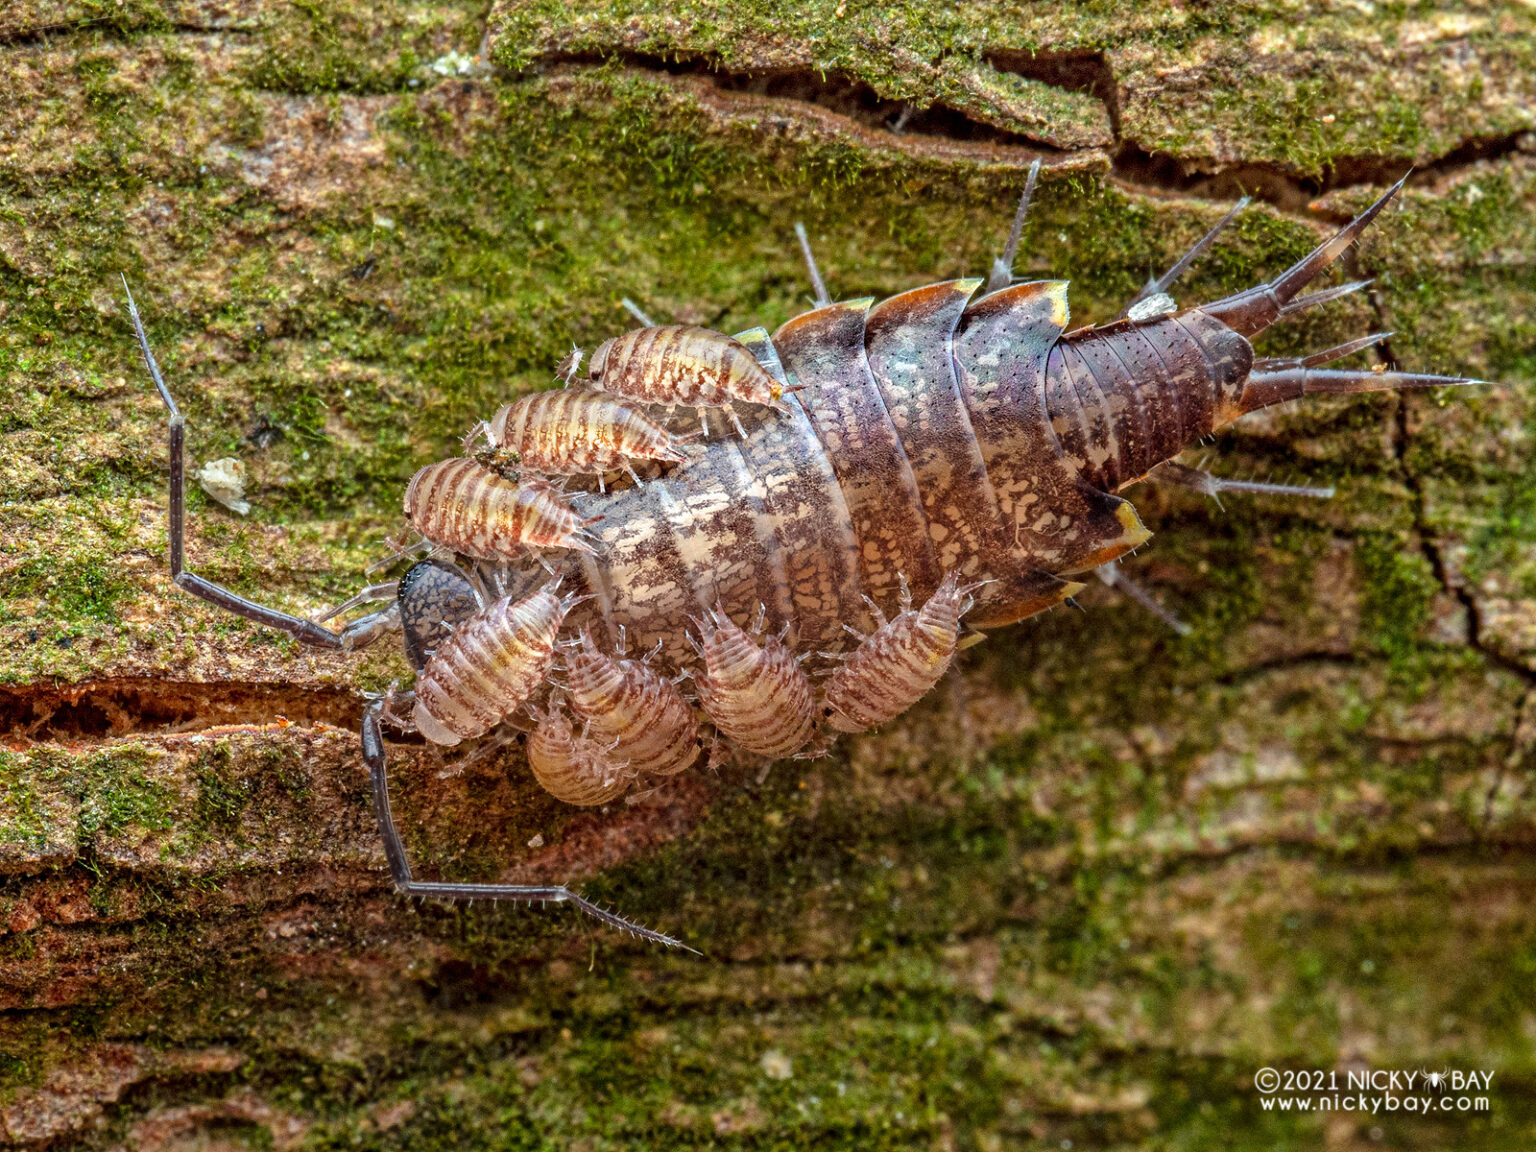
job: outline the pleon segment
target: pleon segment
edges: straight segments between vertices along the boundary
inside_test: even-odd
[[[959,574],[951,572],[919,611],[908,607],[867,637],[837,668],[825,684],[824,700],[827,724],[840,732],[858,733],[884,723],[903,713],[930,691],[947,670],[955,654],[961,618],[970,606],[972,586],[961,586]]]
[[[693,675],[701,706],[720,732],[744,751],[775,758],[790,755],[808,744],[815,727],[814,690],[793,656],[777,638],[768,636],[761,645],[718,610],[700,624],[702,632],[700,651],[704,666]]]
[[[764,405],[783,412],[782,389],[745,346],[730,337],[698,326],[671,325],[633,330],[602,344],[589,362],[591,387],[639,401],[658,404],[720,406],[735,400]]]
[[[594,551],[587,528],[590,522],[577,513],[551,484],[537,479],[508,480],[470,458],[454,458],[423,467],[412,479],[406,491],[404,509],[413,526],[425,539],[466,556],[488,561],[514,558],[529,548],[565,548],[590,554]]]
[[[518,601],[505,597],[472,617],[442,642],[417,678],[413,720],[423,735],[436,744],[449,746],[484,734],[524,705],[545,680],[553,663],[555,637],[575,597],[558,598],[552,584]]]
[[[516,453],[527,470],[552,475],[598,474],[616,470],[637,459],[679,464],[685,458],[671,434],[659,424],[639,412],[602,393],[566,390],[538,393],[502,407],[488,425],[493,446]]]
[[[695,713],[673,684],[641,661],[615,658],[599,651],[589,633],[583,633],[578,649],[566,658],[567,672],[566,680],[572,711],[589,725],[589,736],[611,749],[613,759],[626,763],[632,772],[666,776],[683,771],[697,759],[701,750]]]
[[[548,710],[537,715],[537,727],[528,740],[527,751],[530,768],[543,787],[558,800],[578,806],[597,806],[619,798],[628,788],[632,778],[626,767],[614,761],[606,747],[586,734],[577,735],[562,707],[552,703]]]

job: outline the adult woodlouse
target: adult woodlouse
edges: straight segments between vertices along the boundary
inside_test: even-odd
[[[1269,284],[1180,312],[1165,293],[1185,259],[1110,323],[1069,332],[1065,282],[1012,283],[1011,263],[1029,192],[989,282],[957,279],[886,299],[831,303],[812,264],[819,306],[769,333],[649,328],[614,338],[592,358],[593,384],[641,403],[726,405],[741,434],[710,439],[656,476],[585,496],[584,519],[550,513],[533,532],[510,513],[489,514],[485,490],[512,502],[538,480],[514,481],[449,460],[418,473],[406,501],[414,524],[439,549],[393,585],[395,604],[335,631],[248,601],[183,569],[183,419],[160,377],[130,295],[130,312],[149,372],[170,412],[170,559],[175,582],[198,597],[322,648],[356,648],[397,627],[416,672],[415,721],[429,740],[451,744],[523,714],[537,718],[540,763],[561,770],[606,756],[637,774],[679,772],[699,757],[699,714],[674,686],[672,673],[694,672],[704,716],[743,748],[781,756],[809,743],[814,730],[792,722],[804,703],[797,688],[781,696],[789,723],[773,727],[745,687],[693,659],[688,628],[710,611],[733,627],[760,614],[823,676],[820,710],[829,728],[858,731],[896,716],[944,673],[966,626],[1004,625],[1061,602],[1083,586],[1070,577],[1097,569],[1124,585],[1111,563],[1150,535],[1119,491],[1153,473],[1209,491],[1302,489],[1236,484],[1172,462],[1181,451],[1244,414],[1314,392],[1347,393],[1471,383],[1467,379],[1321,366],[1370,344],[1370,337],[1303,359],[1256,359],[1249,339],[1296,309],[1329,301],[1359,285],[1299,294],[1362,233],[1402,184]],[[569,901],[610,924],[667,944],[676,942],[592,905],[563,887],[420,882],[412,876],[389,810],[382,731],[388,700],[373,700],[364,713],[362,739],[391,873],[402,892],[431,897]],[[547,695],[558,636],[568,636],[563,688],[586,730],[579,738]],[[613,658],[626,635],[657,645],[655,662]],[[551,570],[572,590],[563,601],[545,586]],[[777,656],[760,670],[765,679],[788,675]],[[901,615],[886,623],[879,608],[901,599]],[[381,584],[347,605],[388,595]],[[423,486],[453,470],[456,483]],[[911,610],[907,587],[925,603]],[[615,781],[601,769],[603,795]]]

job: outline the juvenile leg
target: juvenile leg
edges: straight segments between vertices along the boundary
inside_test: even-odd
[[[453,901],[481,899],[523,903],[566,902],[606,924],[652,942],[697,953],[673,938],[638,925],[592,903],[562,885],[506,885],[420,881],[413,877],[400,836],[393,820],[388,793],[387,768],[381,720],[383,703],[382,699],[371,702],[364,714],[362,728],[362,747],[364,760],[369,770],[375,808],[386,857],[396,889],[404,895]]]
[[[149,346],[136,306],[124,276],[123,280],[131,319],[147,369],[169,412],[169,484],[170,490],[168,528],[171,574],[177,585],[193,595],[244,618],[275,629],[311,646],[336,650],[344,648],[342,637],[313,621],[293,616],[249,600],[184,569],[184,438],[185,420],[165,384]]]
[[[1152,593],[1130,578],[1118,564],[1110,563],[1094,569],[1095,573],[1104,584],[1119,590],[1159,619],[1179,635],[1184,636],[1191,634],[1192,629],[1161,603]]]
[[[654,322],[633,300],[626,296],[621,301],[621,305],[644,327],[648,328],[656,326]]]

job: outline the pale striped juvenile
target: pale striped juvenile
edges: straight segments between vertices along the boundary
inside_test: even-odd
[[[417,676],[412,719],[419,731],[436,745],[451,745],[483,735],[517,712],[544,684],[553,663],[556,637],[568,611],[581,598],[575,595],[557,596],[554,581],[520,600],[504,597],[468,619],[440,644]]]
[[[671,433],[655,421],[610,396],[592,392],[562,390],[534,394],[500,408],[486,428],[493,447],[516,453],[525,470],[553,475],[600,474],[627,467],[632,459],[678,464],[686,458]]]
[[[824,687],[825,712],[828,725],[841,732],[858,733],[887,722],[906,711],[931,690],[948,669],[956,652],[961,618],[969,608],[975,585],[961,585],[958,573],[950,573],[920,610],[913,611],[909,594],[903,589],[903,611],[888,622],[876,611],[880,626],[838,665]]]
[[[611,755],[637,773],[667,776],[683,771],[697,760],[701,750],[695,713],[672,682],[641,661],[612,657],[599,650],[589,631],[583,631],[578,647],[566,657],[565,685],[573,712],[590,725],[589,736],[612,749]]]
[[[527,752],[530,768],[541,785],[558,800],[577,806],[597,806],[616,800],[628,790],[633,776],[625,765],[615,762],[605,746],[585,732],[577,734],[561,705],[553,700],[547,709],[533,713],[537,726],[528,739]]]
[[[807,745],[815,732],[816,720],[814,690],[795,657],[776,636],[766,636],[760,644],[716,607],[707,619],[697,621],[701,634],[697,648],[702,664],[692,673],[701,706],[718,731],[739,748],[755,755],[777,758],[793,754]]]
[[[781,398],[785,390],[741,342],[718,332],[689,325],[669,325],[631,330],[602,344],[591,357],[588,370],[591,387],[645,403],[688,406],[722,406],[740,400],[782,412],[786,410]]]
[[[587,527],[595,521],[581,517],[550,483],[530,476],[513,482],[470,458],[453,458],[419,469],[407,487],[403,509],[414,527],[426,540],[473,559],[488,561],[514,559],[530,549],[566,549],[589,554],[594,552]]]

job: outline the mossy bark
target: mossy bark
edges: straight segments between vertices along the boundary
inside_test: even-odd
[[[22,0],[0,16],[0,1140],[21,1147],[402,1147],[1529,1148],[1536,1133],[1536,556],[1536,271],[1536,43],[1530,6],[983,4],[537,3]],[[626,294],[657,315],[729,330],[780,322],[806,305],[792,223],[804,219],[837,295],[880,294],[987,267],[1034,155],[1048,161],[1019,271],[1071,279],[1077,318],[1106,318],[1249,189],[1257,203],[1181,283],[1180,299],[1209,298],[1267,279],[1413,164],[1410,186],[1346,262],[1375,288],[1266,337],[1266,352],[1309,350],[1385,327],[1403,366],[1487,377],[1479,390],[1317,402],[1249,420],[1208,448],[1217,471],[1337,485],[1334,501],[1202,499],[1144,485],[1131,493],[1158,536],[1131,568],[1194,626],[1184,639],[1099,588],[1084,604],[995,634],[912,715],[815,763],[692,774],[623,809],[576,813],[541,796],[515,754],[450,777],[419,743],[390,747],[402,822],[421,874],[567,881],[703,949],[701,960],[630,943],[560,910],[408,906],[388,889],[355,742],[362,695],[406,674],[397,654],[319,655],[188,599],[166,579],[163,412],[136,358],[117,276],[126,272],[189,426],[195,462],[238,456],[251,474],[249,517],[191,496],[189,554],[198,572],[299,614],[346,597],[397,528],[404,481],[502,401],[545,384],[562,351],[618,331]],[[1251,1077],[1262,1068],[1493,1069],[1489,1112],[1448,1117],[1266,1112]]]

